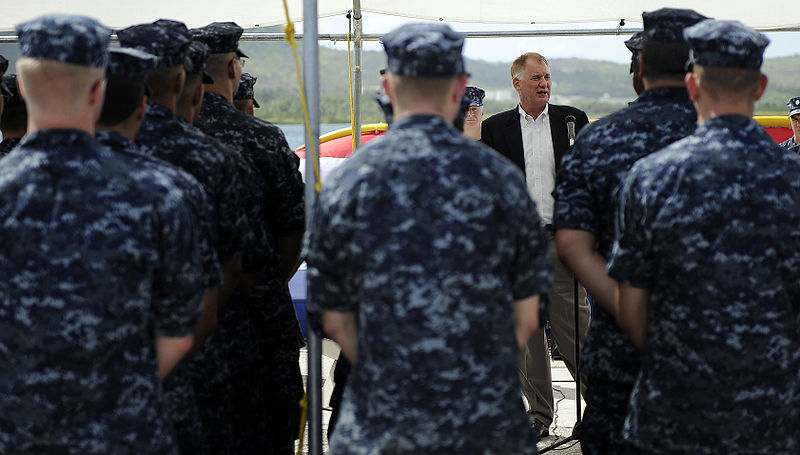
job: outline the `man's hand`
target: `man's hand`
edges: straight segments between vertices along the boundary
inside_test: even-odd
[[[539,327],[539,304],[540,298],[537,294],[530,297],[518,300],[513,303],[515,315],[515,325],[518,347],[521,348],[526,344],[532,335]]]
[[[650,290],[644,289],[622,284],[618,286],[617,296],[616,313],[618,325],[628,334],[633,343],[639,351],[644,351],[646,347],[647,337],[648,315]]]
[[[567,229],[558,229],[555,235],[556,246],[559,257],[569,268],[591,296],[602,308],[611,314],[615,314],[615,307],[614,294],[617,282],[606,274],[606,266],[607,262],[596,250],[596,239],[595,235],[587,231]]]
[[[352,312],[347,313],[332,311],[324,311],[323,316],[324,331],[340,346],[342,351],[351,364],[356,365],[358,356],[358,331],[357,314]]]

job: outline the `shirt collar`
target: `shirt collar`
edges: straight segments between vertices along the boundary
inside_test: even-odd
[[[548,115],[549,111],[549,103],[547,103],[544,109],[537,119],[534,119],[531,115],[527,114],[520,104],[518,104],[518,112],[520,116],[520,120],[523,122],[527,122],[529,118],[531,122],[532,121],[536,121],[543,118],[543,117]]]

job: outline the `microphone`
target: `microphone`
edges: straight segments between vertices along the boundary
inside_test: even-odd
[[[576,119],[573,115],[569,115],[565,117],[565,120],[567,128],[567,132],[570,146],[574,146],[576,136],[575,127],[576,123]]]

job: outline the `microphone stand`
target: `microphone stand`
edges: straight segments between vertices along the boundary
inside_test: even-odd
[[[579,441],[580,437],[581,419],[582,410],[581,407],[581,381],[580,374],[578,370],[581,344],[580,340],[579,309],[579,287],[577,279],[573,278],[574,329],[575,369],[576,403],[576,423],[570,436],[551,445],[539,451],[542,454],[573,441]],[[576,118],[572,115],[567,115],[565,118],[570,149],[574,145],[576,135],[575,130]]]
[[[574,378],[576,390],[576,422],[573,428],[572,434],[568,437],[540,450],[539,453],[542,454],[573,441],[580,441],[580,434],[582,414],[581,403],[581,379],[578,369],[580,353],[580,344],[579,307],[579,289],[577,279],[573,277],[573,291],[575,343],[574,342],[575,356],[575,361],[576,369]]]

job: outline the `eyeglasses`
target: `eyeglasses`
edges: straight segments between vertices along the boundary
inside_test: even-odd
[[[241,67],[244,68],[246,63],[246,61],[244,58],[237,56],[232,59],[233,60],[238,60],[240,64]]]

